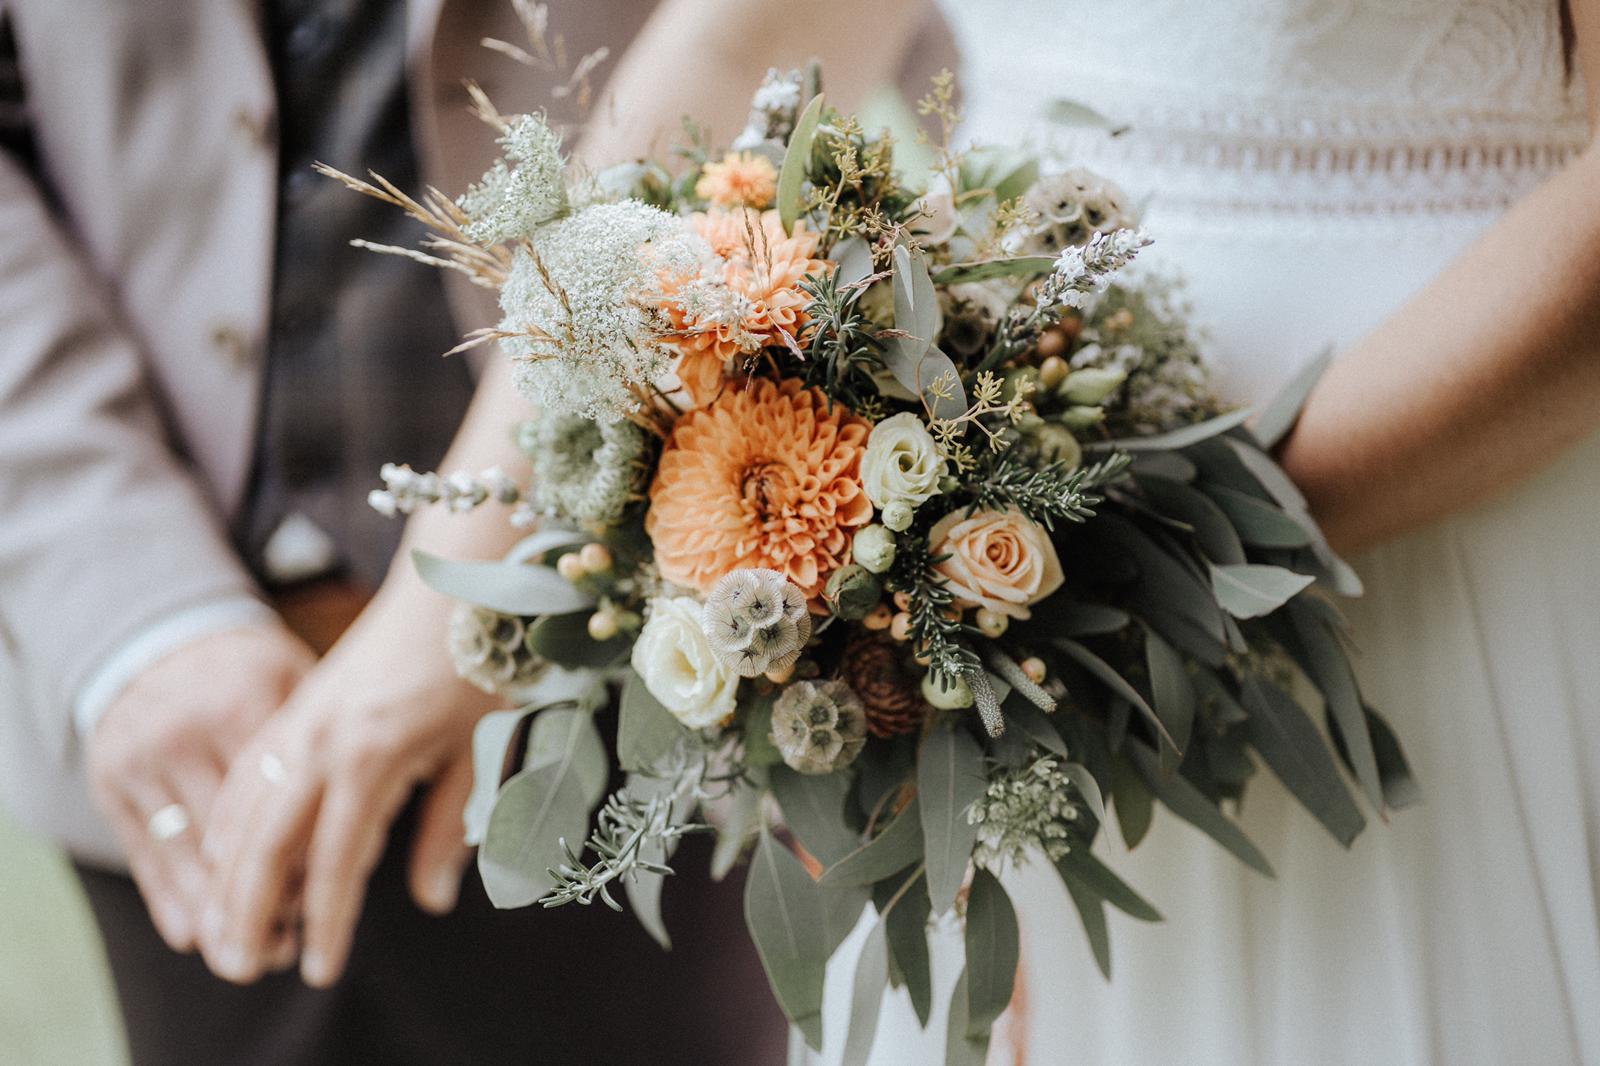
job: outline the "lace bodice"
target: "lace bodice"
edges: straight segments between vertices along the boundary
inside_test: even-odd
[[[1588,138],[1580,85],[1564,71],[1557,0],[1022,0],[946,0],[944,7],[964,54],[963,82],[969,131],[978,141],[1029,142],[1051,154],[1100,169],[1139,192],[1153,191],[1163,208],[1338,214],[1501,209],[1578,152]],[[1060,101],[1081,102],[1129,130],[1116,138],[1062,123]]]

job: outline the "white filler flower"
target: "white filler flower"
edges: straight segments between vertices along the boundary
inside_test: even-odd
[[[659,598],[651,601],[648,617],[634,646],[631,661],[650,693],[684,725],[696,729],[715,725],[733,711],[739,677],[714,653],[702,627],[701,606],[691,597]]]
[[[947,464],[936,443],[920,418],[915,413],[901,412],[873,426],[861,464],[861,476],[864,489],[871,502],[881,509],[897,499],[913,506],[920,505],[938,493],[940,480],[947,473]]]

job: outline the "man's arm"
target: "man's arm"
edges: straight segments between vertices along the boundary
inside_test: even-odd
[[[218,516],[170,445],[135,342],[117,320],[114,304],[52,216],[36,183],[11,156],[0,156],[0,324],[0,619],[15,644],[29,686],[25,703],[41,716],[40,733],[62,746],[71,741],[71,709],[90,675],[120,647],[163,618],[198,605],[254,595],[253,583],[227,541]]]

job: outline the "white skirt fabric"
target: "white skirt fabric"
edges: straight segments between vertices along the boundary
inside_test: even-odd
[[[1166,922],[1147,926],[1112,911],[1113,982],[1100,979],[1065,894],[1046,869],[1020,876],[1027,994],[1010,1043],[991,1061],[1119,1066],[1276,1063],[1458,1066],[1600,1062],[1600,936],[1596,874],[1600,787],[1600,435],[1533,480],[1480,507],[1355,559],[1368,593],[1350,605],[1365,695],[1397,729],[1421,786],[1423,803],[1377,821],[1345,852],[1263,769],[1249,788],[1240,822],[1277,869],[1276,881],[1251,873],[1198,832],[1161,810],[1147,839],[1129,855],[1111,826],[1103,847],[1109,862],[1164,912]],[[1230,399],[1261,399],[1329,343],[1344,348],[1402,305],[1494,220],[1473,213],[1351,219],[1163,219],[1158,208],[1149,217],[1153,259],[1184,274]]]
[[[1487,504],[1356,559],[1368,595],[1350,604],[1365,695],[1401,736],[1425,799],[1384,824],[1374,818],[1350,851],[1343,850],[1263,768],[1251,785],[1239,820],[1277,869],[1276,880],[1263,879],[1161,808],[1145,841],[1129,855],[1111,825],[1100,846],[1108,862],[1165,914],[1165,923],[1145,925],[1110,909],[1113,981],[1101,979],[1068,896],[1043,864],[1009,877],[1023,932],[1022,994],[997,1028],[989,1062],[1046,1066],[1235,1066],[1246,1064],[1409,1066],[1600,1063],[1600,898],[1596,892],[1600,789],[1600,446],[1598,435],[1530,482]],[[1494,220],[1491,215],[1466,213],[1333,219],[1163,217],[1157,204],[1147,218],[1153,264],[1182,273],[1229,399],[1263,399],[1327,345],[1347,346],[1404,303]],[[902,993],[889,996],[871,1062],[882,1065],[942,1062],[944,1002],[961,963],[958,935],[947,930],[935,952],[935,1017],[921,1032]],[[848,945],[830,970],[830,1051],[838,1048],[854,953]]]

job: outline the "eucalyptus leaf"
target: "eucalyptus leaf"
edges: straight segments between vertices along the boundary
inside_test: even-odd
[[[1183,660],[1176,651],[1152,630],[1145,628],[1146,665],[1150,676],[1154,709],[1160,717],[1178,752],[1187,751],[1196,712],[1196,695]]]
[[[937,296],[922,251],[911,252],[902,244],[894,249],[893,286],[896,330],[903,335],[889,339],[881,352],[884,365],[898,382],[915,396],[919,396],[937,418],[956,418],[967,411],[967,401],[959,374],[952,361],[934,345],[939,330],[940,312]],[[941,397],[930,390],[940,381],[950,385],[949,395]]]
[[[1145,475],[1158,476],[1186,483],[1194,481],[1198,471],[1194,463],[1180,453],[1170,451],[1141,452],[1133,456],[1133,462],[1129,469],[1134,476]]]
[[[649,691],[642,678],[630,669],[623,684],[619,710],[618,741],[618,760],[623,769],[631,771],[649,771],[662,756],[666,756],[689,732]]]
[[[1054,636],[1074,638],[1119,632],[1132,622],[1127,612],[1114,607],[1074,600],[1062,594],[1057,594],[1033,606],[1030,626]]]
[[[478,866],[487,895],[495,907],[504,909],[528,906],[547,893],[555,885],[549,871],[567,860],[563,840],[576,851],[588,836],[589,810],[582,785],[570,764],[553,763],[515,773],[501,789],[488,820],[478,858]]]
[[[1138,691],[1117,671],[1082,644],[1065,638],[1058,638],[1052,642],[1117,696],[1139,711],[1156,730],[1163,743],[1177,750],[1177,744],[1163,720]]]
[[[792,231],[801,212],[803,186],[824,101],[823,95],[819,93],[812,97],[797,119],[788,144],[779,176],[776,195],[780,219],[786,233]]]
[[[610,764],[603,740],[590,711],[568,707],[554,707],[536,713],[532,721],[524,767],[530,769],[555,764],[575,774],[582,788],[586,803],[592,809],[605,796],[609,780]]]
[[[1395,734],[1384,718],[1371,708],[1367,708],[1367,719],[1383,785],[1385,802],[1391,809],[1400,810],[1421,802],[1422,793]]]
[[[1152,794],[1127,759],[1119,756],[1114,760],[1112,770],[1112,793],[1113,805],[1126,849],[1132,851],[1143,840],[1151,824],[1153,816]]]
[[[1032,155],[1015,149],[997,146],[981,146],[963,153],[959,163],[959,193],[987,191],[1000,203],[1021,195],[1037,182],[1039,174],[1039,161]]]
[[[1093,445],[1098,449],[1118,450],[1131,452],[1181,450],[1218,436],[1245,423],[1253,413],[1251,408],[1241,408],[1208,420],[1164,433],[1149,436],[1118,439]]]
[[[474,777],[472,789],[464,811],[465,840],[468,845],[477,846],[482,842],[490,814],[500,789],[509,747],[519,725],[529,712],[525,709],[492,712],[482,717],[474,727],[473,742]]]
[[[1056,867],[1078,912],[1098,968],[1108,981],[1111,976],[1111,949],[1103,899],[1073,872]]]
[[[1349,847],[1365,826],[1365,820],[1341,778],[1337,767],[1312,719],[1287,693],[1271,682],[1255,674],[1246,674],[1241,681],[1241,701],[1250,716],[1247,726],[1252,744],[1280,780],[1344,847]]]
[[[640,870],[624,882],[624,891],[634,915],[648,934],[665,950],[671,950],[671,940],[661,913],[661,898],[666,875],[648,870]],[[669,795],[673,788],[671,782],[658,778],[649,778],[630,773],[625,787],[630,795],[644,801]],[[664,866],[672,856],[671,842],[650,839],[641,846],[640,854],[643,861]],[[672,820],[677,823],[687,816],[687,808],[694,802],[687,797],[673,798]]]
[[[1286,386],[1263,407],[1251,426],[1252,433],[1265,449],[1270,449],[1280,442],[1294,426],[1309,395],[1332,362],[1333,350],[1330,346],[1299,370]]]
[[[785,823],[808,852],[825,866],[833,865],[859,845],[858,835],[850,829],[844,819],[844,803],[852,785],[851,777],[845,773],[802,774],[784,765],[772,766],[769,781],[773,794],[782,810]]]
[[[838,285],[842,289],[858,283],[869,277],[874,273],[871,247],[861,236],[853,235],[839,242],[834,248],[832,255],[837,264],[835,274]]]
[[[847,886],[828,885],[819,887],[823,901],[824,923],[823,927],[824,943],[828,957],[832,956],[855,929],[871,898],[871,889],[866,886]]]
[[[1068,749],[1050,716],[1020,695],[1014,694],[1002,705],[1002,713],[1009,724],[1017,725],[1018,729],[1027,739],[1064,759],[1068,757]]]
[[[506,555],[504,561],[508,563],[525,564],[551,550],[557,548],[584,544],[594,540],[590,535],[573,530],[554,528],[538,530],[518,541]]]
[[[1296,600],[1289,603],[1288,615],[1295,639],[1289,649],[1322,695],[1335,733],[1342,743],[1341,748],[1369,802],[1377,811],[1383,808],[1383,788],[1363,703],[1355,677],[1336,633],[1310,604]]]
[[[539,618],[528,627],[525,642],[531,651],[561,666],[572,668],[597,668],[609,666],[617,662],[627,654],[632,642],[628,637],[618,637],[604,642],[594,640],[588,633],[589,612],[585,611],[551,614]]]
[[[1312,544],[1312,534],[1300,521],[1271,505],[1252,496],[1221,486],[1208,486],[1206,491],[1226,515],[1241,540],[1254,546],[1273,548],[1296,548]],[[1230,560],[1215,560],[1223,563]]]
[[[1130,129],[1128,125],[1115,122],[1093,108],[1079,102],[1063,98],[1054,100],[1047,105],[1046,114],[1051,121],[1061,125],[1077,128],[1099,129],[1107,131],[1111,136],[1118,136]]]
[[[1180,481],[1152,475],[1137,476],[1137,483],[1153,508],[1160,514],[1180,520],[1192,528],[1195,540],[1210,561],[1225,564],[1240,564],[1246,562],[1244,549],[1234,525],[1221,507],[1203,492]]]
[[[1311,534],[1311,549],[1328,571],[1333,588],[1343,596],[1360,596],[1363,590],[1361,579],[1345,561],[1334,553],[1311,515],[1305,499],[1288,475],[1264,452],[1244,441],[1229,436],[1225,441],[1238,461],[1261,485],[1289,515],[1301,523]]]
[[[1212,580],[1218,603],[1230,614],[1237,618],[1246,619],[1264,616],[1278,609],[1313,582],[1314,578],[1278,567],[1257,564],[1211,566]]]
[[[846,1038],[839,1066],[866,1066],[876,1035],[884,991],[889,982],[889,964],[886,921],[880,920],[873,925],[864,942],[857,962],[852,984],[851,1001]]]
[[[1173,813],[1210,836],[1248,866],[1268,877],[1275,876],[1269,862],[1236,824],[1227,818],[1215,804],[1179,773],[1162,773],[1155,753],[1137,741],[1130,741],[1123,750],[1138,769],[1152,792]]]
[[[1019,960],[1019,933],[1014,908],[999,881],[986,869],[978,868],[974,873],[968,899],[965,927],[967,997],[968,1001],[966,1035],[969,1039],[982,1039],[1010,1002]]]
[[[753,835],[758,824],[763,791],[746,783],[740,782],[733,786],[730,794],[718,809],[722,817],[712,820],[717,836],[711,859],[710,875],[714,881],[722,881],[736,864],[747,842]]]
[[[968,808],[981,797],[987,785],[981,748],[966,731],[947,727],[934,730],[923,739],[918,758],[917,776],[929,895],[934,913],[942,915],[951,908],[963,883],[978,831],[967,819]]]
[[[745,918],[777,1001],[785,1016],[804,1032],[808,1044],[815,1049],[821,1049],[823,991],[828,953],[825,932],[824,896],[799,860],[768,832],[762,831],[754,851],[745,888]]]
[[[1013,257],[956,263],[943,267],[933,274],[933,279],[937,284],[950,285],[1008,277],[1023,278],[1037,277],[1051,271],[1057,259],[1050,256],[1019,256]]]
[[[594,607],[595,598],[562,577],[552,568],[533,564],[498,561],[448,560],[414,549],[412,557],[418,573],[425,584],[439,592],[467,603],[512,615],[533,616],[585,610]]]
[[[965,967],[958,978],[952,991],[947,1021],[947,1034],[945,1066],[985,1066],[990,1036],[986,1032],[978,1040],[968,1037],[968,976]]]
[[[909,866],[920,857],[923,844],[920,807],[918,800],[914,799],[882,831],[826,869],[819,880],[825,886],[864,886],[871,885]]]
[[[1106,813],[1102,794],[1098,781],[1086,766],[1075,762],[1066,762],[1061,767],[1062,772],[1068,777],[1083,797],[1086,804],[1099,822],[1104,822]]]
[[[1159,922],[1163,920],[1159,912],[1089,850],[1084,847],[1073,849],[1054,864],[1064,880],[1070,875],[1078,879],[1098,896],[1132,917],[1145,922]]]
[[[914,1010],[922,1027],[926,1028],[931,1013],[932,975],[927,933],[930,905],[926,890],[919,885],[923,878],[920,873],[897,902],[884,914],[888,944],[893,961],[903,979]]]

